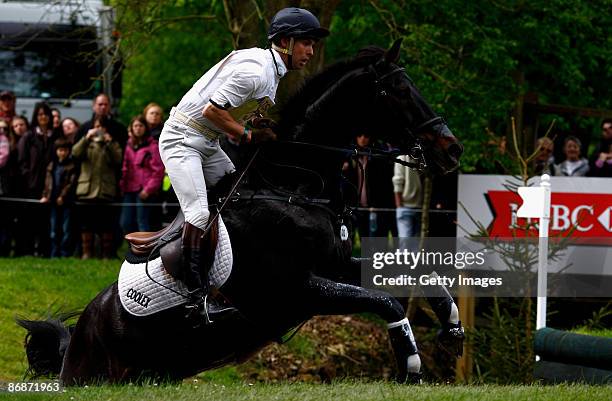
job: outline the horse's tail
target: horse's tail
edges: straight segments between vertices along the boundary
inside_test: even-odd
[[[66,321],[71,318],[77,316],[80,312],[71,312],[67,313],[57,313],[48,317],[43,320],[30,320],[18,317],[16,319],[16,323],[28,331],[25,340],[25,348],[29,366],[25,375],[32,378],[43,377],[56,376],[60,373],[65,352],[69,343],[73,326],[67,326]]]

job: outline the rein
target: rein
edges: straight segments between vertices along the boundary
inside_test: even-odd
[[[387,151],[379,149],[369,148],[366,150],[360,150],[354,147],[350,148],[337,147],[328,145],[323,145],[305,142],[293,141],[284,141],[278,143],[283,143],[301,146],[306,146],[343,154],[348,157],[367,156],[371,158],[384,159],[393,161],[395,163],[420,170],[424,170],[427,166],[424,160],[420,160],[416,163],[412,162],[405,162],[396,158],[402,154],[397,151]],[[420,144],[418,144],[417,149],[421,149]]]

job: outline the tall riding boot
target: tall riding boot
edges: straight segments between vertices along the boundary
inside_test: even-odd
[[[235,308],[230,307],[219,304],[216,300],[208,298],[210,291],[210,287],[208,279],[208,273],[212,265],[212,261],[206,264],[206,256],[204,250],[203,238],[204,234],[203,230],[185,221],[182,240],[183,262],[183,281],[189,292],[190,298],[186,307],[191,310],[188,316],[192,316],[196,313],[204,317],[205,324],[213,323],[210,316],[232,312],[236,312]]]
[[[101,237],[102,253],[102,259],[112,259],[116,258],[116,254],[114,254],[114,243],[113,241],[114,237],[112,232],[103,232]]]
[[[85,260],[88,259],[92,258],[93,242],[93,233],[91,232],[82,232],[81,234],[82,248],[82,254],[81,259]]]

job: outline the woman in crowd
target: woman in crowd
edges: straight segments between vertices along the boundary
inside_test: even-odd
[[[62,130],[63,136],[71,145],[75,143],[76,136],[79,130],[80,126],[79,122],[71,117],[68,117],[63,119],[60,126]]]
[[[156,103],[152,102],[147,105],[144,109],[143,114],[146,120],[149,130],[151,137],[158,141],[163,125],[163,112],[161,107]]]
[[[563,151],[566,158],[563,162],[555,166],[555,175],[560,176],[585,176],[589,171],[589,163],[587,159],[581,156],[581,142],[576,136],[568,136],[564,142]]]
[[[102,251],[102,258],[113,258],[113,231],[116,226],[115,214],[110,203],[114,201],[117,195],[117,169],[121,166],[122,158],[122,153],[120,145],[109,133],[107,127],[108,123],[106,117],[96,117],[92,127],[73,147],[73,158],[81,163],[81,169],[78,179],[76,192],[77,200],[83,203],[80,209],[80,214],[82,250],[82,259],[90,259],[93,255],[94,233],[99,233],[101,237]]]
[[[128,128],[129,137],[124,156],[120,188],[123,194],[123,202],[131,205],[123,206],[121,218],[121,225],[125,234],[134,231],[151,231],[150,218],[151,207],[146,204],[157,200],[164,175],[164,167],[159,153],[158,142],[149,134],[144,116],[138,115],[132,119]]]
[[[38,200],[42,197],[47,165],[52,160],[54,152],[53,144],[59,133],[54,131],[52,125],[53,117],[50,107],[44,102],[40,102],[35,105],[31,122],[31,130],[24,135],[18,144],[18,163],[24,187],[23,191],[25,197]],[[50,218],[50,211],[47,205],[33,204],[23,208],[28,210],[23,215],[24,219],[23,226],[29,230],[29,239],[24,244],[26,248],[18,251],[29,255],[35,248],[37,256],[49,256],[49,230],[48,225]]]
[[[15,116],[11,121],[11,129],[10,134],[11,148],[16,150],[19,140],[29,131],[29,124],[27,120],[24,116]]]
[[[9,141],[10,149],[10,156],[7,168],[8,170],[10,192],[6,196],[17,197],[17,198],[25,196],[25,188],[24,181],[21,177],[19,166],[18,144],[21,139],[25,137],[29,130],[29,124],[26,117],[21,116],[14,116],[10,123]],[[15,255],[22,255],[26,254],[31,241],[25,223],[29,214],[29,208],[20,208],[18,203],[14,202],[10,202],[5,204],[4,210],[7,216],[11,216],[11,220],[5,222],[10,231],[9,235],[13,237],[15,241]]]
[[[10,153],[9,124],[4,120],[0,118],[0,198],[11,195],[10,180]],[[0,256],[5,257],[10,255],[11,245],[10,224],[10,215],[6,211],[5,204],[2,204],[3,211],[0,215]]]

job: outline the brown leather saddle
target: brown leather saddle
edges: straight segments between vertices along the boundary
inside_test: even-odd
[[[177,215],[171,224],[159,231],[155,232],[136,232],[127,234],[124,238],[128,241],[132,253],[136,256],[141,258],[151,256],[154,251],[158,250],[161,257],[164,268],[174,278],[181,279],[182,259],[182,252],[181,239],[183,230],[183,226],[185,222],[183,213],[179,210]],[[205,263],[210,266],[214,262],[215,252],[217,246],[219,231],[219,220],[215,219],[214,224],[207,233],[204,238]]]

